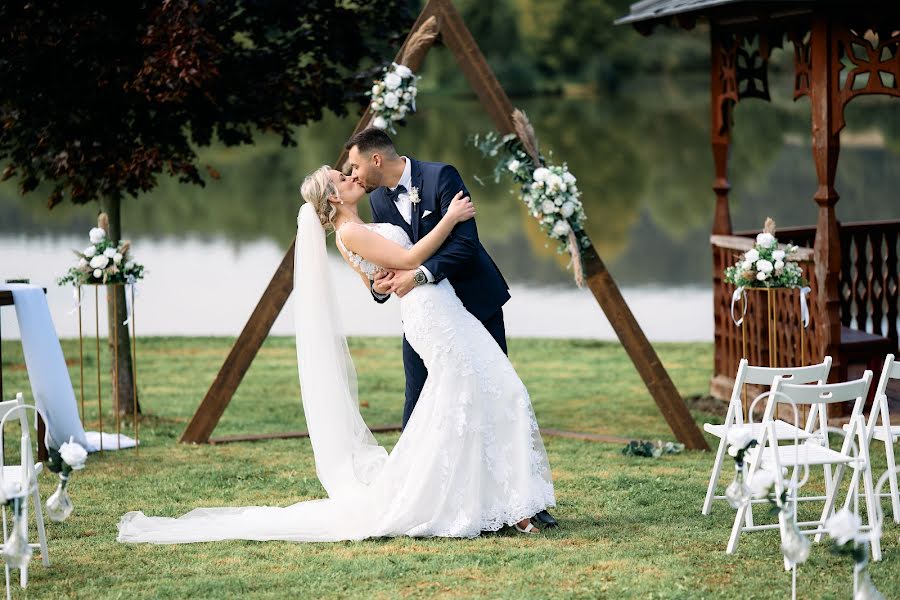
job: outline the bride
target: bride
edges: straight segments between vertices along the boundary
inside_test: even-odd
[[[442,246],[456,224],[474,217],[473,204],[459,192],[436,227],[413,246],[404,229],[388,223],[364,224],[356,209],[365,190],[339,172],[324,165],[305,178],[301,191],[305,203],[299,212],[294,275],[294,305],[302,401],[315,459],[317,475],[329,497],[282,507],[199,508],[177,518],[149,517],[138,511],[125,514],[119,524],[119,542],[182,543],[235,539],[309,542],[351,540],[392,536],[474,537],[510,524],[523,533],[538,533],[529,517],[556,504],[550,470],[527,390],[503,352],[480,322],[465,309],[448,280],[414,288],[400,300],[404,334],[427,367],[428,377],[412,416],[390,454],[377,443],[360,416],[356,391],[356,374],[340,324],[338,307],[327,264],[326,230],[335,230],[337,246],[346,260],[367,282],[381,269],[402,269],[421,264]]]

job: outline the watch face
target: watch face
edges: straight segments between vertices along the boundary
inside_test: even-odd
[[[417,270],[414,277],[416,284],[423,284],[427,282],[427,278],[425,274],[421,270]]]

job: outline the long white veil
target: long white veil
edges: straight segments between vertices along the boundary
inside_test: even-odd
[[[298,229],[295,247],[294,304],[297,354],[303,407],[315,458],[317,476],[331,498],[345,497],[371,481],[387,458],[387,452],[378,444],[364,422],[359,411],[356,373],[343,332],[336,295],[329,269],[324,230],[312,206],[307,203],[302,206],[298,216]]]

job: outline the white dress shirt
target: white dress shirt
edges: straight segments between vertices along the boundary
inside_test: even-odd
[[[412,211],[412,203],[409,197],[409,192],[412,188],[411,173],[411,162],[407,157],[402,156],[405,166],[402,174],[396,186],[388,188],[393,192],[398,186],[402,185],[407,191],[398,195],[396,202],[397,207],[404,220],[411,225]],[[434,283],[434,276],[424,265],[420,266],[426,277],[429,283]]]

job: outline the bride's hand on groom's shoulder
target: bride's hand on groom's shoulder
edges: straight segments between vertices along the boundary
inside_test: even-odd
[[[384,295],[390,294],[395,275],[395,272],[390,270],[381,270],[375,274],[372,288],[376,293]]]

